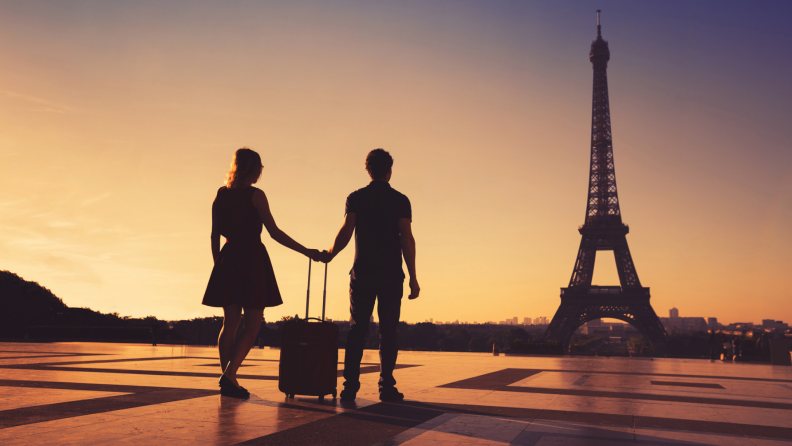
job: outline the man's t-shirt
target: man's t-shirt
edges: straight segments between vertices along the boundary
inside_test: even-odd
[[[402,281],[405,277],[402,267],[402,252],[398,220],[402,218],[412,219],[410,200],[404,195],[395,190],[385,181],[372,181],[369,185],[350,194],[346,202],[346,214],[354,213],[356,217],[355,239],[356,247],[355,260],[350,274],[353,280],[368,282],[377,281]]]

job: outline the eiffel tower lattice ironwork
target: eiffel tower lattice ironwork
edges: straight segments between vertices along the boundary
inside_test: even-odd
[[[649,302],[650,296],[649,288],[641,285],[626,239],[629,227],[622,222],[615,175],[609,105],[607,77],[607,65],[610,55],[607,41],[601,38],[600,11],[597,11],[597,38],[591,45],[590,60],[593,65],[593,89],[591,155],[588,197],[585,222],[579,229],[582,238],[573,273],[567,288],[561,288],[561,304],[545,333],[545,339],[561,341],[566,346],[577,328],[588,321],[601,318],[615,318],[629,323],[638,329],[653,346],[664,342],[667,338],[667,333]],[[613,250],[621,286],[592,286],[592,279],[597,251]]]

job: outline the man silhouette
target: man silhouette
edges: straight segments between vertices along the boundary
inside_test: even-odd
[[[369,185],[350,194],[347,199],[345,221],[328,254],[328,262],[345,248],[354,232],[355,236],[355,259],[350,275],[350,330],[345,348],[344,389],[341,393],[341,400],[353,402],[360,387],[360,364],[370,319],[376,299],[379,320],[380,338],[380,367],[379,392],[381,401],[401,401],[405,396],[396,389],[393,375],[398,353],[397,329],[399,321],[404,278],[402,263],[403,255],[410,277],[410,300],[418,297],[420,289],[417,281],[415,263],[416,250],[411,228],[412,213],[409,198],[390,187],[393,160],[390,154],[381,148],[370,152],[366,158],[366,168],[372,180]]]

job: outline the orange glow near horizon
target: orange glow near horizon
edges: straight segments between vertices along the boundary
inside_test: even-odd
[[[660,317],[676,306],[682,316],[716,317],[723,322],[792,319],[789,272],[792,268],[792,156],[790,132],[792,62],[759,50],[764,43],[789,48],[792,35],[780,18],[721,8],[721,22],[698,23],[702,5],[688,7],[684,17],[666,16],[659,1],[618,11],[608,7],[449,2],[378,5],[344,2],[299,7],[290,3],[176,5],[74,2],[38,8],[23,4],[0,7],[0,196],[0,267],[47,287],[69,305],[125,315],[181,319],[221,313],[200,303],[211,270],[210,207],[234,151],[244,145],[260,152],[266,169],[258,185],[268,196],[276,222],[287,234],[308,247],[327,250],[342,223],[346,195],[369,182],[362,165],[367,151],[381,146],[395,157],[392,186],[412,199],[421,297],[402,306],[405,321],[499,321],[516,316],[552,318],[559,304],[559,289],[568,285],[580,239],[576,228],[583,223],[589,163],[592,73],[587,50],[596,33],[594,10],[603,9],[602,36],[610,42],[609,85],[615,161],[622,213],[631,230],[628,240],[641,282],[651,288],[653,306]],[[307,259],[277,244],[264,234],[285,303],[264,313],[268,321],[304,312]],[[327,316],[333,319],[348,319],[348,274],[354,253],[352,244],[329,265]],[[603,264],[601,255],[594,281],[618,283],[614,268]],[[314,268],[313,316],[321,310],[320,268]],[[750,61],[750,67],[735,66],[733,59]],[[767,19],[762,31],[750,24]]]

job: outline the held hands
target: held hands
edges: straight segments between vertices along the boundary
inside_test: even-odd
[[[321,251],[314,249],[310,249],[306,255],[314,261],[319,262],[328,263],[332,260],[333,256],[327,251]]]
[[[315,249],[310,249],[306,252],[306,256],[307,256],[312,260],[317,262],[321,260],[322,256],[322,254],[319,250]]]
[[[328,263],[333,259],[333,255],[327,251],[322,251],[320,254],[320,259],[318,260],[324,263]]]
[[[420,287],[416,279],[412,278],[411,277],[409,284],[411,292],[410,293],[408,297],[409,301],[415,299],[419,297],[420,289]]]

